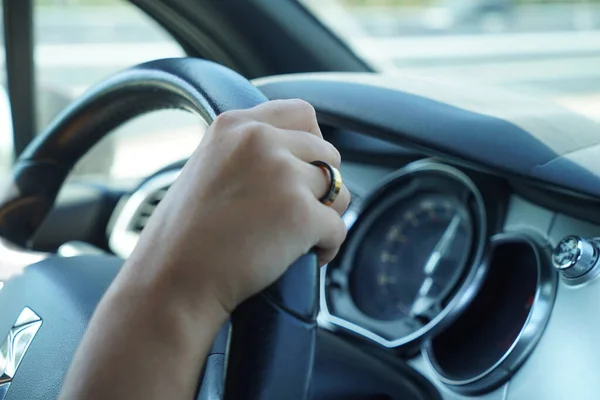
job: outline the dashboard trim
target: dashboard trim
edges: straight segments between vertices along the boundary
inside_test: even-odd
[[[133,193],[130,197],[125,200],[122,207],[117,207],[117,215],[113,226],[109,236],[109,248],[117,255],[126,259],[129,256],[137,244],[140,235],[131,229],[131,225],[142,204],[155,192],[166,187],[170,187],[181,173],[181,168],[174,170],[169,170],[154,176],[146,181],[137,189]]]
[[[590,200],[587,208],[593,209],[594,199],[600,196],[599,174],[595,160],[600,149],[597,123],[551,103],[513,94],[506,91],[414,79],[408,76],[387,76],[378,74],[320,73],[306,73],[263,78],[252,81],[269,99],[301,98],[315,106],[320,122],[333,126],[361,132],[366,135],[430,156],[442,156],[462,165],[506,178],[537,189],[545,189],[550,196],[539,196],[541,200],[550,200],[557,192]]]

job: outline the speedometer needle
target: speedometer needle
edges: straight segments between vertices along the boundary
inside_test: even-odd
[[[456,214],[451,221],[440,239],[436,245],[432,253],[425,264],[424,268],[424,272],[426,275],[430,275],[434,272],[438,265],[440,260],[443,258],[453,240],[461,221],[460,215]]]

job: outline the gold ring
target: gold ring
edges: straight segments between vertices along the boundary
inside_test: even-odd
[[[325,174],[328,175],[329,181],[330,179],[328,192],[318,200],[326,206],[333,204],[341,190],[343,182],[340,172],[337,169],[326,162],[318,160],[310,163],[322,169]]]

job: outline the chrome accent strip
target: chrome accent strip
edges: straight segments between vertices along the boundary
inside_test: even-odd
[[[181,173],[181,169],[177,169],[164,172],[151,178],[140,186],[125,202],[122,208],[117,210],[116,218],[111,232],[109,232],[109,246],[112,251],[120,257],[127,258],[136,246],[139,239],[139,234],[131,230],[131,223],[146,200],[157,191],[170,187]]]
[[[477,187],[466,174],[455,168],[432,159],[425,159],[416,161],[393,173],[381,182],[372,192],[365,201],[361,201],[355,208],[349,209],[343,219],[348,230],[352,227],[366,206],[371,203],[383,188],[401,177],[417,172],[438,171],[457,179],[471,190],[476,200],[478,211],[483,218],[480,222],[480,234],[477,239],[478,245],[471,268],[465,279],[453,298],[440,314],[420,329],[405,337],[389,340],[367,329],[349,321],[331,314],[327,305],[325,288],[328,264],[322,268],[320,284],[320,310],[317,320],[320,327],[333,331],[339,330],[358,335],[373,341],[386,348],[396,348],[411,342],[428,333],[444,320],[451,320],[459,315],[475,296],[482,282],[488,267],[484,254],[487,231],[486,212],[483,199]]]
[[[28,307],[25,307],[17,319],[17,320],[14,325],[15,327],[40,320],[40,317]]]
[[[0,347],[0,400],[4,398],[19,366],[34,338],[42,324],[42,320],[34,311],[27,307],[25,307],[18,317],[8,334],[5,340]]]

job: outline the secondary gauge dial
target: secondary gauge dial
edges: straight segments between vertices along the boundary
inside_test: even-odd
[[[439,194],[421,194],[383,212],[369,228],[355,257],[349,283],[351,296],[357,308],[370,318],[382,321],[408,319],[415,329],[427,323],[442,310],[444,301],[460,281],[469,260],[473,238],[473,225],[470,214],[467,209],[458,198]]]

